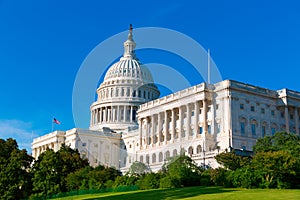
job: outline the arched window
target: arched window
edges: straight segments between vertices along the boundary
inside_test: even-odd
[[[170,158],[170,152],[168,150],[165,154],[165,158],[168,159]]]
[[[256,133],[257,129],[256,131],[257,127],[257,122],[254,118],[252,121],[251,119],[251,130],[252,136],[256,136]]]
[[[143,162],[143,156],[141,154],[140,158],[140,162]]]
[[[162,162],[163,160],[163,155],[161,151],[159,154],[159,162]]]
[[[177,150],[175,148],[173,151],[173,157],[177,156]]]
[[[156,154],[154,154],[156,153],[152,154],[152,163],[155,163],[156,161]]]
[[[261,130],[263,131],[261,133],[263,138],[264,137],[266,136],[267,126],[268,125],[267,122],[263,121],[265,122],[262,122]]]
[[[146,155],[146,163],[149,164],[149,155]]]
[[[240,132],[243,137],[246,133],[246,118],[242,117],[239,119],[240,123]]]
[[[197,154],[201,153],[202,152],[202,148],[201,145],[198,145],[197,148]]]
[[[193,155],[193,147],[191,145],[188,149],[188,153],[189,155]]]
[[[277,124],[273,123],[271,125],[271,134],[273,137],[276,132],[278,128]]]

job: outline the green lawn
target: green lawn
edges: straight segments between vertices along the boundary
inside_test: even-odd
[[[118,192],[110,193],[94,194],[75,196],[55,199],[66,200],[84,200],[94,200],[98,199],[103,200],[161,200],[159,199],[170,200],[177,199],[194,200],[198,199],[209,200],[219,199],[226,200],[256,200],[260,199],[267,200],[293,200],[291,199],[300,200],[300,190],[285,190],[251,189],[232,189],[217,187],[185,187],[187,188],[171,189],[145,190],[134,191],[128,192]]]

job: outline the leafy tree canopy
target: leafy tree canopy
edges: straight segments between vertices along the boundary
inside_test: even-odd
[[[135,175],[139,176],[143,174],[149,173],[150,172],[150,168],[144,163],[136,161],[132,163],[128,172],[131,175]]]
[[[283,132],[279,132],[272,136],[267,136],[263,138],[258,139],[256,144],[253,148],[255,153],[261,152],[276,151],[282,150],[286,150],[292,153],[293,154],[299,154],[300,150],[300,138],[298,135],[291,133]]]
[[[29,155],[25,149],[19,151],[16,140],[10,138],[6,140],[0,139],[0,198],[7,199],[18,199],[23,198],[28,196],[31,190],[31,177],[29,171],[33,158]]]

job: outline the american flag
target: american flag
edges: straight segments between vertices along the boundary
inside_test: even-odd
[[[55,118],[53,118],[53,123],[57,124],[61,124],[62,123]]]

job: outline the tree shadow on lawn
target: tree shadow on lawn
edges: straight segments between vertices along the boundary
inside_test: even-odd
[[[151,200],[172,199],[178,199],[197,196],[203,194],[223,193],[235,191],[236,190],[230,189],[225,189],[221,187],[187,187],[185,188],[167,189],[138,191],[132,193],[128,193],[124,194],[124,193],[118,195],[118,194],[114,195],[101,197],[93,198],[88,198],[85,200],[98,200],[96,199],[105,200],[130,200],[135,199],[142,200],[146,200],[150,199]]]

